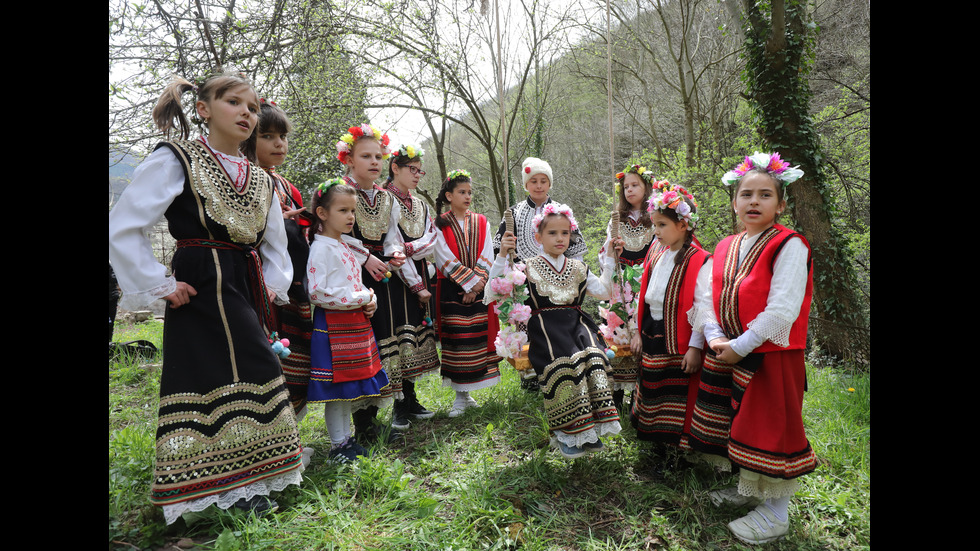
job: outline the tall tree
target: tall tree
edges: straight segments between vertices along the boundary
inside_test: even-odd
[[[869,360],[867,345],[863,338],[868,321],[863,314],[863,305],[855,292],[855,279],[846,241],[833,226],[835,210],[824,170],[824,159],[819,138],[813,127],[810,115],[811,92],[807,78],[811,65],[816,28],[810,20],[808,0],[743,0],[747,93],[755,111],[757,128],[766,144],[780,152],[783,158],[799,164],[806,175],[786,189],[797,227],[809,241],[813,249],[814,303],[818,318],[814,333],[824,351],[836,357]]]

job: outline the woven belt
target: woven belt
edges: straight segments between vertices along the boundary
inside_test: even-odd
[[[569,309],[573,309],[581,311],[581,307],[578,305],[557,305],[553,306],[547,307],[532,310],[530,315],[535,315],[541,312],[553,310]]]

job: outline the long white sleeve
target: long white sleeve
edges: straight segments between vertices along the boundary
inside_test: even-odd
[[[337,310],[350,310],[360,308],[370,303],[373,298],[371,291],[362,284],[358,259],[344,242],[321,235],[316,235],[311,245],[307,267],[307,288],[311,303],[322,308]]]
[[[109,214],[109,258],[123,293],[119,306],[134,311],[176,291],[176,279],[167,275],[167,268],[156,260],[153,254],[150,241],[146,234],[162,217],[175,198],[182,192],[185,178],[180,162],[169,148],[162,147],[150,154],[135,170],[132,180]]]
[[[288,292],[293,276],[293,268],[287,249],[287,240],[281,206],[278,200],[273,200],[269,210],[263,239],[258,248],[262,262],[263,277],[267,287],[276,293],[275,303],[280,304],[289,304]]]

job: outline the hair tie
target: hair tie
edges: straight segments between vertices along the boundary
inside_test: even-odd
[[[322,182],[316,185],[318,196],[321,196],[325,193],[331,188],[337,185],[344,185],[345,181],[341,178],[335,178]]]
[[[722,183],[729,186],[738,182],[745,174],[754,169],[763,170],[778,181],[785,187],[803,176],[804,172],[798,169],[798,165],[794,167],[790,167],[788,162],[781,159],[778,151],[771,154],[756,152],[751,156],[746,156],[743,162],[736,166],[733,170],[726,173],[721,179]]]

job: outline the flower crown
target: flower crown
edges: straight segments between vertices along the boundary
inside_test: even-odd
[[[359,139],[365,136],[370,136],[379,141],[382,147],[382,155],[383,159],[387,159],[390,155],[387,147],[389,143],[389,138],[387,134],[383,134],[372,126],[365,123],[358,126],[353,126],[348,129],[348,133],[344,134],[336,144],[336,148],[338,153],[337,158],[341,163],[345,163],[348,156],[352,151],[354,143]]]
[[[404,156],[409,159],[418,158],[418,160],[422,160],[424,153],[423,148],[415,144],[405,144],[403,143],[396,148],[391,154],[393,156]]]
[[[340,178],[335,178],[316,184],[317,193],[317,197],[321,196],[325,193],[331,188],[337,185],[343,185],[346,183],[344,179]]]
[[[457,169],[449,172],[447,176],[447,181],[451,181],[459,177],[464,177],[470,180],[471,175],[468,171],[464,170]]]
[[[692,194],[680,185],[674,185],[665,180],[654,182],[653,187],[653,192],[648,202],[648,212],[652,214],[658,211],[662,213],[668,209],[673,210],[680,219],[686,221],[692,230],[696,227],[699,216],[695,211],[697,204]],[[683,199],[686,197],[693,204],[693,208]]]
[[[568,205],[555,202],[551,202],[544,205],[542,212],[534,217],[532,221],[532,226],[536,234],[541,223],[548,215],[563,215],[569,220],[571,231],[576,231],[578,226],[571,209]]]
[[[622,182],[627,174],[633,171],[647,184],[652,184],[652,171],[647,170],[647,168],[637,164],[636,164],[625,167],[623,171],[616,174],[616,179]]]
[[[259,98],[260,105],[261,104],[269,104],[273,106],[278,107],[277,103],[275,101],[269,100],[263,97],[264,98]]]
[[[782,160],[777,151],[771,154],[756,152],[751,156],[746,156],[743,162],[727,173],[721,179],[722,183],[729,186],[738,182],[745,174],[754,169],[764,170],[770,175],[778,180],[784,187],[802,177],[804,172],[797,167],[790,167],[788,162]]]

